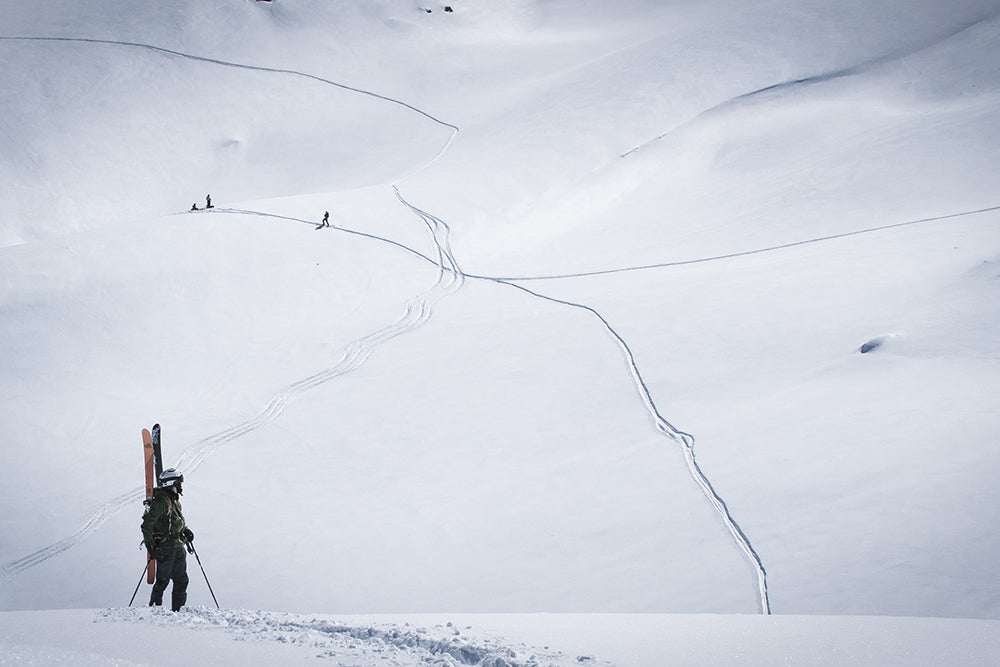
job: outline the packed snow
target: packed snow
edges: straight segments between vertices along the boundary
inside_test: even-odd
[[[1000,646],[999,534],[1000,410],[1000,1],[826,0],[707,1],[465,0],[444,5],[397,0],[0,1],[0,449],[0,663],[161,664],[177,656],[149,652],[150,642],[180,646],[191,662],[375,664],[987,664]],[[184,512],[222,609],[216,609],[197,563],[190,558],[190,607],[177,614],[144,608],[149,586],[127,607],[145,560],[138,529],[143,497],[140,429],[162,423],[165,463],[185,472]]]

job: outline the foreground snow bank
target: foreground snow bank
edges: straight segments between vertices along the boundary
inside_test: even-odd
[[[873,617],[608,614],[497,614],[326,616],[256,611],[189,608],[176,615],[156,608],[0,613],[0,664],[70,664],[74,665],[141,664],[259,665],[313,663],[339,665],[603,665],[638,666],[669,664],[753,665],[792,664],[855,665],[989,665],[1000,648],[1000,622],[988,620]]]

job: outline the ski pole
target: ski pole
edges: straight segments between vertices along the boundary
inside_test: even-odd
[[[128,606],[131,607],[142,583],[143,579],[144,579],[149,568],[149,565],[152,559],[147,556],[147,562],[142,572],[138,583]]]
[[[202,572],[209,590],[217,607],[220,608],[219,604],[217,600],[201,561],[192,541],[186,541],[185,543],[189,552],[195,555],[197,561]]]

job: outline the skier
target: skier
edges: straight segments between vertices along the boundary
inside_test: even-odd
[[[321,225],[321,227],[329,227],[329,212],[325,211]]]
[[[159,477],[160,486],[155,489],[147,511],[143,517],[141,528],[145,544],[156,561],[156,579],[152,589],[149,606],[162,606],[163,595],[172,578],[173,582],[171,609],[176,612],[186,603],[189,578],[186,571],[186,553],[185,544],[193,542],[195,534],[186,526],[179,500],[182,490],[183,476],[176,469],[172,468],[163,471]]]
[[[206,196],[206,209],[210,209],[214,207],[213,206],[211,202],[211,195],[209,194],[207,195]]]

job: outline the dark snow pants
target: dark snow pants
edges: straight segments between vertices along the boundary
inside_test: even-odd
[[[189,578],[186,571],[186,549],[180,545],[165,547],[157,556],[156,563],[156,578],[152,590],[149,606],[162,605],[163,595],[171,579],[173,580],[172,599],[172,611],[178,611],[185,604],[187,597],[186,590],[189,582]]]

